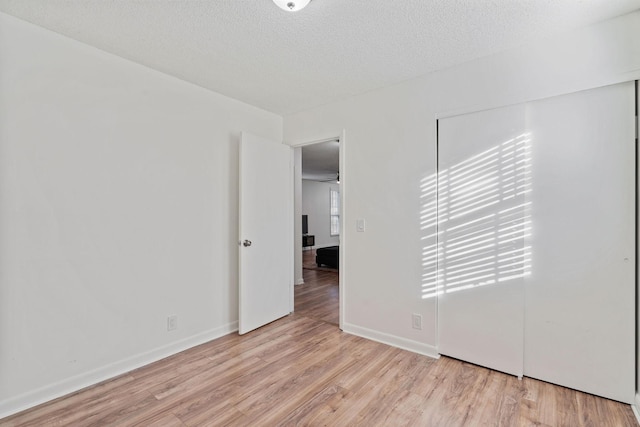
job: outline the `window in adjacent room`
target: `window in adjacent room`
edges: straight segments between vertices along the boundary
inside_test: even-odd
[[[339,197],[339,190],[330,189],[330,236],[338,236],[340,228],[340,220]]]

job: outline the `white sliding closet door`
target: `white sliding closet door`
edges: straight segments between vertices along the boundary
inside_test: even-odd
[[[438,175],[438,347],[440,353],[513,374],[524,375],[628,403],[634,401],[635,379],[635,85],[630,82],[518,105],[439,120]]]
[[[522,105],[453,117],[439,120],[438,142],[438,348],[440,353],[498,370],[520,376],[523,372],[523,353],[524,277],[528,272],[528,250],[525,239],[529,226],[527,194],[529,140],[525,125],[525,111]]]
[[[525,375],[628,403],[633,403],[635,384],[635,188],[634,84],[630,82],[533,102],[527,105],[528,126],[531,130],[532,164],[531,214],[533,224],[531,274],[526,280],[525,329]]]

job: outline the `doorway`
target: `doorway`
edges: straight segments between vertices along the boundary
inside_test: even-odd
[[[295,227],[294,234],[295,274],[294,305],[296,313],[341,326],[343,305],[343,284],[341,271],[344,245],[343,229],[344,173],[342,166],[342,154],[344,147],[344,135],[340,136],[294,145],[294,187]]]

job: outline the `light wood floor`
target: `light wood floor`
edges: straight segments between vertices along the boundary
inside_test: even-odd
[[[296,312],[247,335],[231,334],[74,394],[0,421],[2,426],[255,426],[281,425],[340,426],[628,426],[637,425],[629,406],[528,378],[521,379],[445,357],[436,360],[343,333],[333,324],[337,322],[337,272],[305,270],[305,284],[296,288]]]
[[[327,268],[318,268],[315,264],[315,250],[303,251],[303,264],[306,268],[303,269],[303,278],[305,285],[295,287],[295,313],[307,317],[327,322],[337,326],[339,323],[339,284],[338,270]]]

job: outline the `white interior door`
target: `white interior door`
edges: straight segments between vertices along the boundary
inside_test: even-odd
[[[529,226],[526,197],[527,175],[526,151],[529,141],[525,126],[523,105],[440,119],[438,130],[438,349],[440,353],[518,376],[523,374],[523,349],[524,277],[528,272],[528,249],[525,243]]]
[[[635,384],[635,175],[634,83],[629,82],[528,103],[528,123],[532,132],[532,255],[532,274],[526,282],[525,351],[525,375],[628,403],[633,403]]]
[[[288,314],[293,311],[293,269],[292,265],[293,253],[293,201],[292,150],[289,146],[271,141],[243,132],[241,137],[240,152],[239,209],[240,213],[239,228],[239,333],[243,334],[271,322]]]

